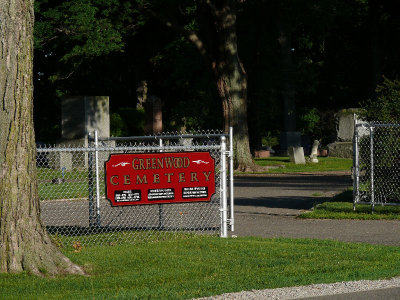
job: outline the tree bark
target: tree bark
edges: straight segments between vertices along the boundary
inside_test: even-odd
[[[224,1],[220,1],[216,7],[209,3],[215,19],[216,32],[217,36],[215,59],[212,63],[212,68],[216,77],[217,88],[219,96],[221,99],[224,117],[224,128],[227,133],[231,125],[234,131],[234,142],[236,170],[243,171],[255,171],[259,169],[255,164],[250,152],[247,116],[247,75],[238,55],[236,28],[236,16],[235,1],[228,0]]]
[[[33,83],[32,79],[33,43],[33,27],[34,17],[32,0],[0,0],[0,101],[0,272],[15,273],[23,271],[40,275],[53,275],[63,273],[83,274],[82,269],[66,258],[52,242],[40,220],[40,214],[35,159],[36,155],[33,125]]]

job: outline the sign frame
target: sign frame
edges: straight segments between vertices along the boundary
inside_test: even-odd
[[[216,193],[216,171],[215,160],[209,151],[189,151],[187,152],[167,152],[145,153],[111,153],[107,161],[104,162],[105,192],[105,197],[115,207],[126,206],[179,203],[206,202],[210,202]],[[126,173],[110,172],[109,167],[116,168],[126,171]],[[169,173],[162,173],[156,171],[159,170],[168,170]],[[125,186],[124,190],[119,188]],[[169,161],[168,168],[163,168],[166,167]],[[136,179],[136,183],[131,183]],[[174,161],[171,166],[171,160]]]

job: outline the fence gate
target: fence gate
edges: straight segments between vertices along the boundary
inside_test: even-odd
[[[96,132],[90,135],[85,145],[58,147],[41,147],[37,149],[38,184],[41,204],[41,218],[49,233],[86,244],[101,244],[163,239],[169,236],[178,236],[196,233],[218,234],[222,237],[228,237],[228,230],[234,231],[233,184],[233,133],[231,128],[229,134],[213,131],[191,134],[163,134],[151,136],[102,138],[97,136]]]
[[[357,203],[366,204],[370,204],[373,211],[375,205],[400,205],[400,124],[387,124],[375,122],[367,122],[355,120],[354,146],[353,189],[353,205],[355,210]]]

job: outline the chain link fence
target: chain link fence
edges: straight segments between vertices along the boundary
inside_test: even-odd
[[[355,120],[354,148],[354,201],[354,210],[357,203],[370,204],[373,210],[375,205],[400,205],[400,124],[386,124],[375,122],[362,122]]]
[[[226,199],[228,185],[232,190],[234,184],[227,185],[226,173],[227,169],[225,162],[227,156],[232,156],[232,150],[226,152],[225,139],[230,136],[217,131],[210,131],[193,134],[168,133],[152,136],[117,138],[100,138],[89,136],[88,141],[72,146],[56,147],[42,146],[37,149],[37,162],[39,195],[41,203],[41,219],[48,231],[56,239],[77,241],[81,244],[110,244],[124,242],[153,241],[169,237],[190,235],[194,233],[219,234],[226,238],[229,225],[233,230],[233,189],[231,193],[231,211],[229,219]],[[195,151],[209,152],[215,163],[215,193],[208,202],[198,202],[119,206],[112,206],[110,201],[105,198],[105,164],[111,154],[136,153],[181,152],[192,152]]]

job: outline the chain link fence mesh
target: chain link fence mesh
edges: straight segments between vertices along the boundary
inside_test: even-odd
[[[39,195],[41,203],[41,219],[48,231],[55,239],[77,241],[81,244],[109,244],[125,242],[153,241],[169,237],[190,235],[197,233],[216,234],[220,232],[221,220],[220,212],[221,202],[221,140],[222,132],[213,132],[173,135],[166,133],[155,136],[147,136],[134,139],[130,138],[100,139],[96,149],[93,140],[79,145],[56,147],[42,146],[37,149],[37,162]],[[105,197],[105,175],[104,167],[111,154],[126,153],[179,152],[189,152],[192,151],[208,151],[215,161],[215,171],[216,192],[212,197],[210,202],[197,202],[124,206],[114,207]],[[98,191],[96,185],[95,148],[98,154],[98,170],[99,174]],[[99,200],[95,197],[99,193]]]
[[[362,123],[356,124],[354,145],[355,153],[355,183],[354,188],[355,192],[354,203],[365,203],[373,205],[377,204],[386,205],[400,205],[400,124],[386,124],[374,122],[368,123]]]

